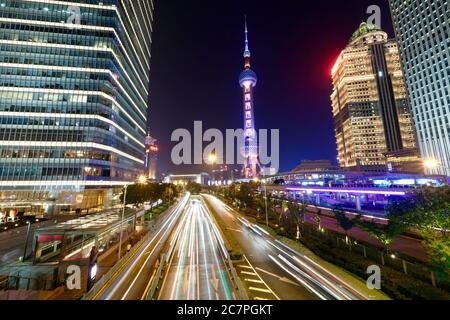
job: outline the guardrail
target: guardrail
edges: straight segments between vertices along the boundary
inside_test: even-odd
[[[161,254],[159,261],[157,262],[159,265],[153,277],[152,278],[150,287],[147,293],[146,294],[145,300],[155,300],[155,296],[156,292],[160,289],[161,280],[163,279],[163,272],[166,267],[167,263],[166,256],[165,254]]]
[[[145,243],[149,241],[153,233],[148,233],[127,253],[94,285],[91,290],[82,297],[82,300],[93,300],[94,298],[105,286],[113,277],[117,273],[121,270],[130,259],[135,256]]]
[[[122,270],[131,258],[135,256],[145,243],[149,241],[153,235],[153,232],[149,232],[127,253],[97,282],[95,284],[88,293],[85,294],[80,300],[93,300],[98,294],[117,273]],[[176,201],[172,206],[167,209],[166,212],[172,210],[176,207],[177,203]]]

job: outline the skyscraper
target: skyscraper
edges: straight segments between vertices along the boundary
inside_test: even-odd
[[[398,41],[408,94],[411,105],[420,148],[423,159],[436,163],[435,168],[429,168],[429,173],[450,175],[450,26],[450,6],[448,0],[389,0],[394,27]]]
[[[386,170],[386,159],[385,154],[415,148],[415,136],[409,109],[396,41],[389,40],[386,33],[374,26],[362,23],[353,35],[348,45],[339,56],[332,70],[333,90],[331,97],[333,114],[335,122],[335,130],[339,161],[341,167],[372,171]]]
[[[257,83],[257,75],[251,68],[251,54],[249,46],[247,22],[245,22],[245,40],[244,63],[245,70],[239,75],[239,83],[243,90],[244,124],[244,135],[243,158],[244,162],[243,169],[243,174],[245,178],[257,178],[260,171],[258,146],[257,137],[255,126],[254,103],[253,90]]]
[[[146,146],[146,166],[148,174],[148,179],[152,180],[156,180],[157,176],[157,164],[158,158],[159,148],[157,144],[157,140],[155,138],[151,137],[150,133],[149,133],[146,138],[145,142]]]
[[[67,1],[8,0],[1,3],[0,16],[0,211],[9,208],[17,208],[24,213],[47,214],[62,212],[79,212],[92,208],[102,208],[110,204],[115,194],[119,193],[123,185],[134,181],[144,170],[145,140],[147,116],[153,0],[105,0],[98,2],[89,0]]]

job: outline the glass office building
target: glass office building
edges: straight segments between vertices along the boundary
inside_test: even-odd
[[[387,161],[386,154],[391,153],[396,154],[405,150],[414,151],[416,146],[415,135],[400,62],[400,58],[396,41],[388,39],[388,34],[375,26],[362,23],[354,33],[349,43],[339,56],[332,70],[333,90],[331,98],[339,163],[341,167],[362,171],[387,171]]]
[[[144,171],[151,37],[153,14],[153,0],[105,0],[101,2],[92,0],[73,1],[37,0],[0,0],[0,211],[16,210],[20,213],[51,214],[99,209],[109,206],[125,184],[132,182]]]
[[[399,45],[405,77],[408,92],[422,156],[426,160],[430,160],[436,164],[434,169],[429,169],[429,173],[450,175],[450,6],[448,0],[389,0],[394,26]]]

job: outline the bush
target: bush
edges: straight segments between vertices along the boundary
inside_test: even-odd
[[[406,300],[410,299],[421,300],[450,300],[450,294],[442,289],[434,287],[429,283],[415,279],[401,272],[395,270],[387,266],[380,266],[382,274],[382,291],[386,293],[396,300]],[[318,242],[303,240],[302,243],[316,254],[326,260],[343,268],[364,279],[367,278],[366,270],[368,266],[378,264],[378,262],[370,260],[341,248],[333,248]]]

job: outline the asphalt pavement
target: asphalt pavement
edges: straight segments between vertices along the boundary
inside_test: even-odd
[[[197,197],[192,197],[185,213],[172,241],[169,251],[170,258],[167,270],[158,299],[163,300],[234,300],[236,296],[227,271],[226,262],[228,253],[220,233],[204,203]]]
[[[250,222],[217,198],[206,194],[206,198],[243,249],[245,254],[245,261],[236,268],[254,298],[261,300],[270,299],[293,300],[350,300],[371,299],[365,292],[361,292],[350,284],[308,257],[296,251],[273,237],[260,227]]]

